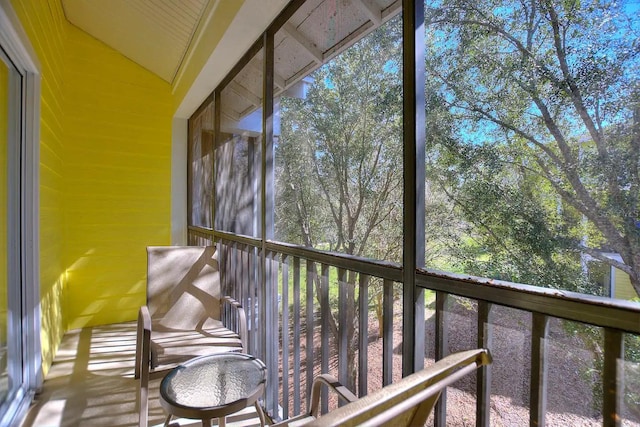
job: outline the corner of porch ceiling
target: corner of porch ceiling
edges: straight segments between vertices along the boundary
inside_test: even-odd
[[[258,38],[290,0],[244,0],[244,2],[217,1],[203,18],[201,27],[195,34],[190,48],[185,56],[183,66],[179,71],[173,83],[173,92],[175,103],[174,117],[188,118],[214,89],[248,49]]]

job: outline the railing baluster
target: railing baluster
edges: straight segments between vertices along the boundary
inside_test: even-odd
[[[288,289],[289,281],[289,262],[286,255],[282,255],[282,294],[281,298],[282,306],[282,356],[281,360],[282,366],[282,403],[284,418],[289,418],[289,332],[289,293]]]
[[[307,410],[309,410],[308,403],[308,398],[311,394],[312,384],[314,375],[313,370],[313,347],[314,321],[314,312],[313,305],[314,297],[315,263],[311,261],[307,260],[306,300],[306,384]]]
[[[269,277],[266,283],[266,298],[268,306],[266,312],[266,327],[269,332],[266,334],[267,342],[267,360],[274,361],[277,365],[279,357],[278,316],[278,306],[277,302],[278,296],[277,288],[278,278],[278,264],[276,256],[273,252],[267,252],[266,263],[267,261]],[[267,408],[271,414],[278,414],[279,399],[278,395],[279,387],[279,379],[278,370],[267,370]]]
[[[300,363],[301,315],[300,274],[300,257],[293,257],[293,264],[294,271],[293,282],[293,302],[294,306],[293,311],[293,384],[293,409],[295,415],[301,413],[301,392]]]
[[[247,245],[244,245],[244,250],[242,254],[242,263],[241,261],[242,269],[242,298],[240,302],[244,308],[247,316],[247,327],[250,328],[251,326],[251,307],[249,306],[250,288],[250,275],[249,268],[250,252],[253,249]],[[247,346],[250,346],[250,340],[247,341]],[[249,347],[244,351],[249,352]]]
[[[329,373],[330,341],[330,322],[329,320],[331,313],[329,302],[329,266],[326,264],[321,264],[320,306],[321,310],[321,373]],[[322,387],[321,409],[322,413],[328,412],[328,391],[326,387]]]
[[[449,315],[446,309],[449,294],[442,292],[436,292],[435,335],[435,361],[440,360],[448,354],[448,337]],[[446,390],[443,390],[441,396],[436,405],[434,412],[434,423],[435,427],[446,427]]]
[[[227,267],[227,253],[226,255],[227,248],[223,241],[221,240],[218,246],[220,261],[219,268],[220,266],[220,295],[228,295],[228,288],[227,284],[229,271]],[[224,310],[223,316],[225,316],[224,321],[227,322],[229,321],[228,310],[227,312],[226,304],[223,304]]]
[[[545,425],[546,412],[547,372],[547,348],[546,341],[548,332],[549,318],[543,314],[537,313],[532,313],[531,349],[531,368],[530,391],[530,425],[542,427]]]
[[[244,306],[243,303],[244,302],[245,288],[246,286],[244,278],[244,256],[246,248],[245,244],[239,243],[237,247],[236,275],[234,299]]]
[[[225,294],[231,295],[232,288],[231,284],[233,271],[232,268],[232,251],[231,242],[227,242],[224,247],[225,247],[224,253],[225,257],[225,268],[226,274],[224,275],[225,279],[224,289]]]
[[[339,303],[338,312],[339,323],[338,326],[339,335],[338,340],[338,366],[339,370],[338,375],[338,379],[341,383],[346,385],[349,384],[348,375],[349,371],[347,354],[349,345],[348,340],[348,329],[354,326],[347,323],[347,312],[349,308],[347,305],[347,287],[349,284],[347,283],[346,270],[342,268],[338,268]],[[345,403],[340,400],[338,405],[342,406]]]
[[[390,263],[381,263],[273,242],[257,246],[254,238],[209,230],[189,228],[189,242],[218,246],[222,293],[232,295],[247,308],[249,329],[249,352],[266,361],[273,376],[269,376],[271,386],[265,395],[271,413],[275,414],[272,405],[281,399],[273,395],[281,386],[285,416],[301,412],[304,397],[310,395],[313,376],[338,362],[338,377],[342,379],[352,373],[345,347],[351,333],[358,333],[357,390],[361,396],[368,392],[368,304],[370,279],[383,280],[383,383],[392,382],[393,334],[393,284],[401,279],[398,267]],[[603,426],[618,426],[622,424],[623,378],[624,331],[638,335],[637,306],[628,302],[583,296],[565,291],[560,296],[546,289],[499,281],[418,270],[416,280],[420,287],[436,291],[436,317],[435,357],[438,361],[448,353],[447,343],[448,325],[447,298],[457,296],[478,300],[478,346],[492,348],[491,310],[493,306],[508,305],[532,314],[531,333],[530,425],[544,425],[547,387],[547,337],[550,319],[555,317],[603,328],[605,337],[603,379]],[[277,344],[270,348],[267,342],[269,333],[277,340],[278,316],[274,326],[264,318],[270,308],[277,317],[276,286],[268,290],[262,284],[278,278],[278,268],[274,257],[282,261],[282,322],[282,360],[280,362]],[[476,425],[490,426],[489,412],[491,395],[491,366],[478,370],[477,383]],[[345,320],[352,317],[344,312],[353,309],[347,283],[352,273],[359,276],[357,309],[358,313],[357,332],[349,330]],[[329,301],[329,273],[331,268],[338,268],[339,292],[338,307],[331,307]],[[446,395],[442,395],[435,413],[435,426],[445,426]],[[307,262],[306,310],[302,302],[301,261]],[[224,319],[235,329],[238,322],[225,304],[222,312]],[[301,351],[303,328],[302,321],[306,317],[306,358]],[[288,291],[293,257],[293,292]],[[331,314],[334,308],[339,309],[337,326]],[[329,344],[333,345],[337,331],[338,355]],[[306,368],[306,387],[302,387],[302,375]],[[321,348],[318,355],[314,348],[314,339]],[[278,366],[283,370],[282,381],[278,375]],[[315,329],[318,313],[322,317]],[[264,265],[258,257],[265,257]]]
[[[251,257],[249,260],[249,273],[251,277],[249,281],[249,286],[251,297],[251,302],[247,308],[247,314],[251,319],[251,326],[252,330],[250,342],[250,346],[251,354],[259,354],[260,342],[260,335],[258,332],[258,325],[260,324],[258,320],[258,302],[260,299],[260,293],[258,284],[260,283],[260,273],[258,270],[259,261],[258,248],[254,247],[251,251]]]
[[[383,282],[383,385],[391,384],[393,377],[392,367],[393,363],[393,282],[385,278]]]
[[[247,274],[246,263],[247,252],[249,249],[246,244],[241,244],[240,248],[238,264],[238,280],[237,285],[239,289],[238,301],[245,307],[245,302],[248,289],[247,288],[247,282],[246,278]]]
[[[230,277],[229,286],[230,286],[226,294],[232,296],[236,301],[239,295],[238,282],[238,243],[233,241],[230,246],[230,262],[229,279]]]
[[[219,240],[217,243],[218,258],[220,271],[220,278],[221,294],[226,293],[226,272],[225,270],[226,266],[225,261],[226,263],[226,256],[225,252],[226,248],[222,240]]]
[[[491,365],[481,367],[477,372],[476,427],[490,427],[490,399],[491,377]],[[478,335],[477,339],[478,347],[492,349],[493,330],[493,326],[491,322],[491,311],[492,305],[484,301],[478,301],[478,318],[477,327]]]
[[[266,307],[267,301],[266,299],[265,286],[266,279],[268,272],[264,270],[269,267],[263,262],[264,250],[258,248],[258,264],[259,262],[257,283],[258,303],[256,326],[264,329],[264,335],[258,339],[258,357],[264,361],[266,360],[266,348],[269,335],[268,325],[266,322]],[[256,335],[258,335],[258,331],[256,329]]]
[[[226,292],[225,283],[225,278],[226,272],[224,271],[225,265],[224,243],[219,238],[216,242],[216,248],[218,259],[218,265],[220,272],[220,289],[221,295]]]
[[[358,396],[362,397],[367,394],[368,360],[368,341],[369,337],[368,328],[368,293],[369,277],[368,275],[360,274],[359,281],[359,316],[358,320],[359,334],[359,356],[358,364],[359,368],[358,375]]]
[[[234,241],[231,247],[231,262],[230,287],[227,294],[238,300],[239,293],[238,268],[238,243]],[[231,323],[233,326],[233,330],[238,330],[236,323],[236,319],[234,315],[230,316],[232,317]],[[234,312],[230,310],[230,314]]]
[[[621,424],[621,401],[623,394],[623,371],[621,365],[621,361],[624,357],[624,335],[620,330],[609,328],[605,328],[604,333],[604,356],[603,379],[603,427],[619,427]]]

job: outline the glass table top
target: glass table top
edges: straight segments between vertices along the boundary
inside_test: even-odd
[[[253,356],[240,353],[219,353],[195,358],[178,366],[169,372],[162,381],[160,387],[160,394],[164,400],[174,405],[192,408],[209,408],[225,406],[242,399],[248,399],[261,392],[266,379],[266,367],[263,362]]]

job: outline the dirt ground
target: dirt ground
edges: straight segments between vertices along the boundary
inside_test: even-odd
[[[587,349],[583,341],[577,336],[570,336],[560,320],[553,319],[549,326],[548,351],[547,426],[602,426],[599,392],[600,378],[593,350]],[[529,426],[529,396],[530,336],[531,314],[504,307],[495,307],[492,312],[493,334],[492,353],[494,361],[491,370],[491,426]],[[450,353],[476,347],[476,312],[473,302],[466,302],[462,304],[450,303],[447,310],[449,326],[447,340]],[[475,426],[475,375],[470,375],[449,388],[446,395],[447,426]],[[382,387],[382,339],[378,339],[378,323],[372,315],[369,324],[368,369],[368,392]],[[395,309],[393,348],[393,377],[395,381],[401,378],[402,357],[401,306]],[[626,427],[640,427],[640,417],[624,405],[622,425]],[[433,343],[435,331],[435,313],[427,310],[425,343]],[[426,350],[425,365],[434,363],[432,347]],[[337,363],[333,363],[328,371],[337,376]],[[289,393],[289,406],[293,412],[293,388]],[[304,361],[302,365],[302,393],[304,396]],[[640,384],[626,385],[640,388]],[[302,397],[303,407],[306,398]],[[336,405],[332,400],[330,406]]]
[[[548,377],[546,426],[602,426],[600,390],[601,382],[593,350],[587,349],[583,340],[576,336],[570,336],[560,319],[554,319],[550,322],[548,338]],[[519,310],[496,306],[492,312],[493,334],[492,353],[494,361],[491,370],[491,426],[518,426],[529,425],[530,347],[531,314]],[[476,308],[471,302],[464,304],[449,304],[448,314],[449,318],[448,343],[450,353],[476,347]],[[471,375],[460,381],[447,391],[447,426],[475,426],[475,376]],[[426,343],[434,343],[435,327],[435,312],[426,312]],[[623,426],[640,427],[640,418],[623,405]],[[394,343],[403,339],[399,323],[395,329]],[[394,362],[394,370],[401,370],[401,354],[396,354]],[[433,363],[433,349],[427,349],[426,365]],[[370,355],[376,351],[381,351],[381,340],[369,348]]]

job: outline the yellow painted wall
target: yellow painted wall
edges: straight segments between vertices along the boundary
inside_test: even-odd
[[[146,279],[146,245],[170,244],[170,199],[172,98],[170,92],[170,85],[75,27],[70,26],[67,46],[66,135],[67,139],[65,185],[65,212],[67,229],[65,235],[68,281],[67,309],[70,328],[135,320],[139,307],[145,303]]]
[[[144,303],[144,283],[146,271],[146,245],[170,244],[170,172],[172,98],[170,85],[67,22],[59,0],[13,0],[13,6],[41,63],[40,184],[40,264],[43,360],[45,374],[65,330],[89,325],[113,323],[134,319],[139,306]]]
[[[629,275],[621,271],[622,270],[615,269],[614,278],[614,297],[621,299],[630,300],[634,298],[638,298],[638,295],[632,286]]]

